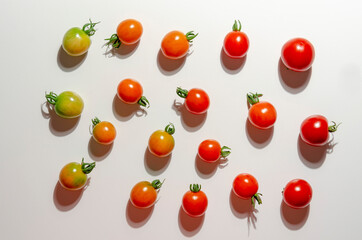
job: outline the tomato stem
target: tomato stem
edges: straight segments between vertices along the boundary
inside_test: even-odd
[[[171,135],[175,133],[175,128],[173,124],[174,123],[172,123],[168,124],[165,128],[165,131],[169,134]]]
[[[152,182],[151,184],[154,189],[156,189],[156,190],[161,188],[165,180],[165,178],[162,182],[158,179],[157,179],[153,181]]]
[[[107,41],[109,41],[105,44],[108,45],[113,44],[111,45],[115,48],[119,48],[120,47],[122,43],[118,37],[118,35],[117,34],[113,34],[112,36],[111,34],[111,37],[107,39],[103,39]]]
[[[235,21],[232,28],[233,31],[241,31],[242,26],[240,21],[239,19],[237,23],[236,19]]]
[[[95,25],[100,23],[101,22],[94,23],[90,20],[92,19],[89,19],[90,23],[85,24],[82,29],[88,36],[93,36],[95,34],[96,30],[94,28]]]
[[[176,94],[182,98],[186,98],[188,94],[188,90],[184,89],[180,88],[182,87],[177,87],[176,93],[178,93]]]
[[[253,93],[248,93],[247,95],[247,99],[250,104],[253,105],[257,103],[259,103],[259,97],[263,96],[263,94]]]
[[[201,185],[197,184],[190,184],[190,191],[196,193],[200,191],[201,189]]]
[[[261,193],[257,193],[251,198],[252,206],[255,207],[255,200],[257,201],[258,205],[262,204],[262,201],[260,196],[262,196],[262,195]]]
[[[45,96],[47,100],[47,102],[53,105],[55,105],[57,100],[57,96],[58,98],[57,94],[53,93],[55,92],[50,92],[49,94],[45,94]]]
[[[150,106],[150,104],[148,100],[145,96],[143,96],[139,99],[138,104],[140,105],[144,107],[145,107],[149,108]]]
[[[225,158],[232,152],[230,150],[232,149],[226,146],[223,146],[221,149],[221,155],[224,159]]]
[[[186,33],[186,38],[188,42],[192,43],[193,39],[196,38],[196,37],[198,34],[199,33],[195,34],[194,35],[194,31],[190,31]]]
[[[93,127],[94,127],[101,122],[96,116],[95,118],[91,120],[93,125]]]
[[[328,127],[328,131],[330,132],[334,132],[337,131],[338,126],[342,123],[336,124],[336,122],[332,121],[333,125],[331,125]]]
[[[82,158],[81,168],[84,174],[89,174],[94,168],[96,164],[95,162],[91,163],[84,163],[84,158]]]

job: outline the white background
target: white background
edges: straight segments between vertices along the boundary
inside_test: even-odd
[[[250,1],[171,1],[167,0],[139,1],[44,1],[17,1],[3,0],[0,11],[1,81],[0,107],[1,111],[0,206],[0,239],[15,239],[220,239],[343,239],[360,237],[362,163],[360,153],[361,145],[362,59],[362,24],[361,5],[358,0]],[[319,114],[342,124],[334,136],[333,148],[313,148],[299,141],[299,124],[311,114]],[[293,37],[305,37],[314,44],[316,55],[312,69],[305,73],[292,73],[279,63],[282,44]],[[58,93],[66,90],[78,92],[86,103],[83,113],[79,120],[64,120],[46,111],[44,93],[51,91]],[[273,103],[279,114],[273,130],[257,131],[247,122],[246,92],[263,92],[263,99]],[[69,58],[61,49],[62,36],[71,27],[81,27],[90,19],[100,21],[89,52],[82,58]],[[97,161],[88,188],[82,192],[69,192],[62,189],[57,182],[60,169],[69,162],[80,161],[83,156],[86,161]],[[159,53],[162,36],[171,30],[194,31],[199,33],[191,49],[192,53],[183,61],[168,61]],[[144,30],[140,43],[134,47],[123,47],[112,54],[104,45],[104,39],[114,33],[119,22],[128,18],[136,18],[143,24]],[[134,209],[128,202],[131,186],[142,180],[152,181],[157,178],[166,179],[154,208],[144,211]],[[196,117],[174,107],[174,102],[184,102],[174,93],[177,86],[189,89],[195,87],[203,88],[210,96],[211,104],[206,116]],[[295,178],[305,178],[312,186],[314,195],[309,208],[296,211],[283,206],[281,192],[286,183]],[[229,32],[235,19],[239,19],[250,41],[249,51],[244,62],[229,60],[221,51],[224,36]],[[127,106],[115,98],[116,88],[121,80],[129,77],[138,80],[143,86],[145,95],[151,103],[146,115],[140,115],[137,106]],[[263,193],[263,204],[252,210],[248,201],[239,200],[230,193],[233,177],[242,172],[252,173],[259,181],[259,192]],[[153,131],[164,128],[170,121],[176,125],[175,148],[171,157],[164,159],[153,158],[147,151],[147,141]],[[199,183],[210,201],[205,217],[195,219],[189,218],[180,209],[182,197],[190,183]],[[225,167],[201,163],[196,157],[199,142],[210,137],[233,149]],[[95,116],[112,122],[116,127],[118,135],[112,147],[102,147],[93,142],[89,133],[90,120]]]

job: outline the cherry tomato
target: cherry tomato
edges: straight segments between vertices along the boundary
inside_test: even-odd
[[[225,38],[224,40],[223,49],[224,51],[229,57],[234,58],[241,58],[245,56],[248,50],[249,46],[249,40],[246,34],[242,32],[241,31],[241,25],[240,21],[235,21],[232,29],[233,31],[228,33]]]
[[[148,108],[150,104],[149,103],[148,99],[144,96],[142,96],[143,92],[143,89],[141,85],[138,81],[131,79],[123,79],[119,84],[117,88],[117,94],[120,99],[124,102],[128,104],[133,104],[137,103],[140,105]]]
[[[167,34],[164,37],[161,44],[161,49],[164,56],[170,59],[179,59],[185,56],[188,52],[190,44],[192,41],[198,34],[194,34],[193,30],[185,34],[179,31],[172,31]]]
[[[281,59],[285,66],[290,69],[297,72],[304,71],[308,70],[312,65],[314,58],[315,54],[313,45],[307,40],[303,38],[294,38],[285,43],[283,47],[282,48],[281,55]]]
[[[309,144],[313,146],[321,146],[325,145],[328,141],[329,137],[329,132],[335,132],[337,129],[339,125],[332,121],[333,125],[328,126],[328,121],[324,116],[318,115],[312,115],[307,118],[302,122],[300,130],[300,135],[302,140]]]
[[[241,174],[240,174],[234,179],[233,184],[233,192],[239,197],[243,199],[251,199],[251,202],[254,207],[255,205],[255,200],[256,200],[258,204],[262,204],[262,202],[261,198],[262,194],[257,192],[258,190],[258,183],[255,177],[247,173],[243,173]]]
[[[87,181],[87,174],[88,174],[93,170],[95,166],[95,162],[91,163],[84,163],[84,159],[83,158],[81,164],[76,162],[73,162],[69,163],[63,167],[59,175],[59,183],[65,188],[69,190],[78,190],[84,187]]]
[[[229,147],[225,146],[221,147],[221,146],[218,141],[210,139],[209,139],[202,141],[199,146],[198,151],[198,156],[203,160],[207,162],[213,162],[217,161],[220,157],[226,158],[231,152],[228,150],[232,150]]]
[[[104,40],[108,40],[107,45],[113,44],[111,45],[115,48],[119,48],[122,44],[127,45],[131,45],[137,43],[140,39],[142,35],[143,31],[143,29],[142,24],[138,21],[134,19],[126,19],[119,24],[117,28],[117,34],[113,34],[110,38]]]
[[[136,184],[132,189],[130,195],[130,200],[133,205],[138,208],[148,208],[154,205],[155,201],[156,202],[158,191],[161,187],[163,183],[162,181],[161,183],[159,179],[155,180],[151,183],[147,181],[142,181]]]
[[[291,181],[285,186],[285,187],[283,191],[283,199],[286,204],[291,207],[294,208],[298,209],[307,207],[310,203],[312,198],[312,189],[309,183],[306,181],[302,179],[295,179]]]
[[[178,87],[176,91],[176,92],[180,97],[185,98],[185,106],[188,111],[194,114],[202,114],[206,112],[208,110],[210,103],[209,97],[205,91],[201,89],[195,88],[192,89],[188,91],[188,90]]]
[[[158,130],[152,133],[152,134],[149,139],[148,146],[149,151],[156,156],[161,157],[165,157],[172,153],[175,143],[174,139],[172,135],[175,131],[175,126],[171,123],[165,127],[165,130]]]
[[[249,93],[248,95],[247,93],[248,102],[249,102],[251,106],[249,110],[248,117],[251,123],[256,127],[260,129],[267,129],[272,127],[276,121],[277,115],[276,109],[274,107],[271,103],[263,101],[259,103],[259,99],[262,95],[263,94],[254,93],[256,94]]]
[[[84,105],[82,98],[76,93],[71,91],[65,91],[58,95],[53,92],[51,92],[45,96],[47,100],[50,104],[54,105],[54,109],[57,115],[64,118],[75,118],[81,115],[82,111],[83,111]]]
[[[186,192],[183,197],[182,202],[182,207],[183,209],[189,216],[194,217],[199,217],[203,215],[204,215],[208,205],[208,200],[206,194],[202,191],[201,190],[201,185],[197,184],[190,184],[190,191]]]
[[[101,144],[107,145],[113,143],[114,140],[116,136],[116,130],[113,124],[107,121],[100,121],[97,117],[93,119],[92,118],[93,128],[92,134],[95,141]]]
[[[78,28],[79,27],[74,27],[68,30],[65,34],[63,38],[62,46],[65,52],[71,56],[78,56],[82,55],[87,52],[91,44],[91,41],[90,36],[94,35],[96,31],[94,28],[95,25],[99,23],[100,22],[94,23],[90,20],[90,23],[85,24],[82,29]]]

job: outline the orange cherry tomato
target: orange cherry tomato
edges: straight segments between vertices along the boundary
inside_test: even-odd
[[[124,102],[128,104],[133,104],[137,103],[142,106],[147,107],[150,105],[148,100],[145,96],[141,95],[143,94],[143,89],[141,85],[138,81],[131,79],[123,79],[119,84],[117,88],[117,94],[120,99]]]
[[[127,45],[131,45],[137,43],[140,39],[142,35],[143,31],[143,29],[142,24],[138,21],[134,19],[126,19],[119,24],[117,28],[117,33],[112,35],[110,38],[104,40],[108,40],[107,45],[113,44],[111,45],[115,48],[119,48],[122,44]]]
[[[161,187],[163,183],[164,182],[160,182],[160,180],[156,179],[151,183],[147,181],[142,181],[136,184],[132,189],[130,195],[130,200],[133,205],[138,208],[148,208],[154,205],[156,201],[157,197],[158,191]]]
[[[220,157],[226,157],[232,152],[228,151],[231,150],[230,148],[225,146],[221,147],[221,146],[218,141],[210,139],[209,139],[202,141],[199,146],[198,151],[198,156],[203,160],[207,162],[213,162],[217,161]]]
[[[171,31],[165,35],[161,43],[161,50],[165,57],[169,58],[170,59],[179,59],[185,56],[187,53],[189,49],[190,44],[192,41],[198,34],[194,34],[193,31],[191,31],[185,34],[179,31]]]
[[[194,88],[188,91],[188,90],[178,87],[176,91],[176,92],[180,97],[185,98],[185,106],[188,111],[194,114],[201,114],[205,113],[208,109],[210,104],[210,100],[208,95],[204,90],[196,88]]]
[[[250,93],[248,94],[247,95],[249,103],[253,106],[250,107],[248,117],[251,123],[256,127],[260,129],[267,129],[272,127],[276,121],[277,115],[276,109],[274,107],[271,103],[263,101],[264,102],[259,102],[259,98],[263,95],[258,93],[254,94]]]
[[[105,145],[113,143],[114,140],[116,136],[116,130],[113,124],[107,121],[100,121],[97,117],[93,119],[92,118],[93,128],[92,134],[94,139],[94,140],[101,144],[103,144]]]
[[[76,162],[69,163],[63,167],[59,175],[59,183],[65,188],[69,190],[78,190],[84,187],[87,181],[87,174],[88,174],[92,171],[95,166],[95,162],[91,163],[84,163],[84,159],[83,158],[81,164]]]
[[[203,215],[204,215],[208,205],[208,200],[206,194],[202,191],[201,190],[201,185],[195,184],[190,184],[190,191],[186,192],[183,197],[182,202],[182,207],[183,209],[189,216],[194,217],[199,217]]]
[[[166,126],[165,130],[158,130],[152,133],[152,134],[149,139],[148,146],[149,151],[154,155],[160,157],[165,157],[172,153],[175,143],[174,139],[172,135],[175,131],[175,127],[171,122],[170,124]]]

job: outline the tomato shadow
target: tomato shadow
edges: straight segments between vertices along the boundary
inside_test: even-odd
[[[127,121],[130,119],[134,116],[140,117],[145,116],[147,116],[147,112],[145,109],[141,108],[139,104],[127,104],[120,100],[116,93],[113,100],[112,108],[113,112],[113,113],[117,120],[122,121]]]
[[[60,69],[65,72],[69,72],[73,71],[79,67],[85,60],[87,56],[88,53],[87,52],[80,56],[71,56],[67,54],[64,50],[62,46],[59,47],[57,58],[57,63]]]
[[[164,56],[164,55],[160,49],[157,56],[157,65],[160,71],[163,75],[170,76],[175,74],[181,70],[184,65],[186,61],[187,55],[185,57],[178,59],[170,59]]]
[[[89,183],[89,178],[88,180],[85,187],[79,190],[71,191],[73,190],[68,190],[62,187],[58,180],[57,183],[54,189],[53,196],[53,201],[56,208],[60,211],[64,212],[68,211],[72,209],[77,205],[80,200],[82,196],[84,191]]]
[[[216,172],[218,168],[223,168],[227,166],[228,162],[227,158],[222,158],[214,162],[207,162],[203,160],[196,154],[195,161],[195,168],[198,175],[200,177],[204,179],[207,179],[212,177]]]
[[[284,64],[280,57],[278,67],[279,79],[282,86],[286,91],[290,93],[295,94],[302,92],[307,86],[310,80],[312,72],[312,67],[310,68],[306,71],[302,72],[298,72],[288,69]]]
[[[245,126],[246,132],[246,134],[249,141],[254,147],[260,149],[266,147],[271,141],[273,136],[274,130],[274,126],[270,128],[266,129],[260,129],[256,127],[250,122],[248,118],[247,117],[246,124],[246,128]]]
[[[250,199],[245,200],[240,198],[234,193],[232,189],[231,188],[229,199],[230,207],[232,212],[234,216],[240,219],[247,219],[248,232],[250,235],[250,229],[251,225],[256,230],[256,226],[257,218],[255,214],[259,211],[253,207]]]
[[[226,55],[226,54],[222,47],[221,49],[220,56],[220,60],[223,70],[227,73],[232,74],[236,74],[240,72],[243,68],[246,62],[247,56],[247,55],[241,58],[237,58],[235,59],[230,57]]]
[[[139,228],[145,225],[149,220],[152,215],[154,209],[154,205],[148,208],[141,209],[136,207],[128,200],[126,211],[126,215],[127,223],[133,228]]]
[[[175,100],[172,106],[172,108],[176,113],[177,115],[181,116],[181,123],[185,130],[189,132],[194,132],[200,129],[204,124],[206,120],[207,116],[207,112],[204,113],[199,115],[190,113],[186,108],[183,103],[179,102]]]
[[[191,237],[197,234],[201,229],[203,225],[205,217],[205,214],[199,217],[192,217],[187,214],[183,209],[181,205],[180,207],[178,217],[178,223],[180,230],[183,235],[187,237]]]
[[[310,209],[310,205],[304,208],[300,209],[294,209],[285,204],[286,203],[282,200],[281,204],[280,209],[281,218],[283,223],[288,229],[293,230],[298,230],[302,228],[305,224],[308,218]]]
[[[113,143],[111,144],[106,145],[100,144],[99,143],[95,141],[93,137],[91,137],[88,143],[88,153],[92,160],[97,161],[101,161],[105,159],[110,153],[113,147]]]
[[[162,173],[166,170],[169,164],[172,157],[172,153],[169,155],[165,157],[158,157],[152,154],[147,147],[145,151],[144,158],[144,163],[146,171],[151,175],[154,176],[160,175]]]
[[[129,57],[134,54],[134,53],[137,49],[139,47],[140,41],[137,42],[137,43],[130,45],[121,44],[119,48],[115,48],[110,45],[105,44],[103,45],[107,47],[105,52],[104,55],[110,58],[112,57],[116,57],[121,59],[125,59]]]
[[[69,119],[58,116],[55,112],[52,105],[47,102],[46,102],[41,105],[41,110],[42,114],[45,119],[49,119],[49,128],[51,133],[55,136],[65,136],[73,132],[77,126],[80,120],[80,116],[76,118],[69,118]]]

